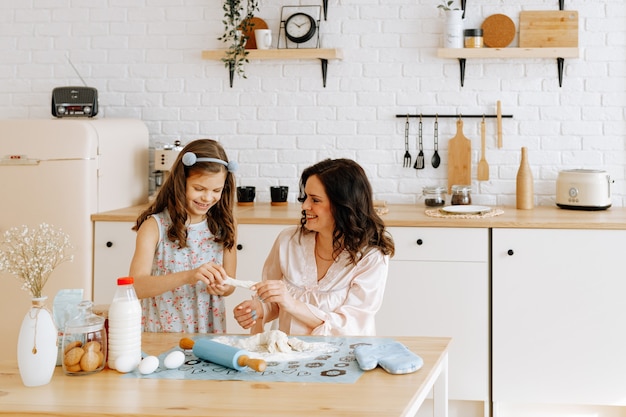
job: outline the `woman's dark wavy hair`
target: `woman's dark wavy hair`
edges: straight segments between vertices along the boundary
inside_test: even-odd
[[[334,253],[339,253],[342,248],[349,252],[351,263],[356,264],[368,247],[377,247],[383,254],[393,256],[395,250],[393,241],[382,220],[375,210],[373,202],[373,192],[369,181],[363,168],[353,160],[347,159],[326,159],[304,170],[300,179],[298,200],[303,203],[306,198],[305,187],[307,180],[312,176],[317,176],[321,182],[330,201],[331,209],[335,222],[335,229],[333,233],[333,241]],[[306,233],[306,216],[303,210],[300,225],[300,234]]]
[[[227,155],[223,148],[217,141],[210,139],[198,139],[187,144],[179,154],[172,167],[170,174],[163,184],[153,203],[143,212],[139,216],[132,230],[137,230],[146,219],[153,214],[168,210],[172,223],[167,232],[167,237],[173,242],[177,242],[180,248],[186,247],[187,230],[186,225],[187,218],[186,201],[186,180],[191,174],[201,171],[208,173],[226,172],[226,178],[222,195],[219,201],[207,211],[207,222],[209,229],[214,235],[217,243],[222,243],[225,249],[231,249],[235,243],[235,223],[233,211],[235,188],[234,174],[228,171],[225,165],[214,162],[197,162],[191,166],[185,166],[182,162],[182,156],[187,152],[193,152],[197,158],[217,158],[229,163]]]

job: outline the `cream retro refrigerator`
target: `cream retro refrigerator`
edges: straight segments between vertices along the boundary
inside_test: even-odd
[[[128,119],[110,119],[64,118],[60,119],[0,120],[0,235],[10,228],[23,225],[34,227],[44,222],[62,229],[70,238],[73,248],[73,261],[63,263],[52,273],[42,293],[48,297],[47,305],[51,310],[53,299],[60,288],[83,288],[85,299],[93,299],[92,289],[93,229],[90,217],[94,213],[130,206],[147,202],[149,169],[148,162],[149,133],[143,121]],[[21,289],[21,282],[12,275],[0,271],[0,358],[16,360],[17,339],[21,322],[30,305],[30,293]]]

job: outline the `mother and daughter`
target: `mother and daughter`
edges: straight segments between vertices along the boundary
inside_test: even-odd
[[[303,170],[300,180],[299,199],[302,210],[300,225],[286,228],[278,236],[262,269],[262,280],[253,287],[256,296],[236,306],[232,313],[240,325],[254,333],[263,332],[265,324],[276,321],[278,329],[290,335],[336,335],[375,336],[375,315],[382,304],[390,257],[394,255],[394,244],[381,219],[375,211],[371,186],[363,169],[354,161],[347,159],[327,159]],[[137,295],[141,299],[143,331],[151,332],[226,333],[224,297],[233,293],[235,287],[225,284],[225,279],[236,276],[236,222],[233,213],[236,163],[230,161],[221,145],[214,140],[201,139],[190,142],[181,151],[155,200],[138,218],[134,227],[137,232],[136,249],[130,265],[130,275],[134,277]]]

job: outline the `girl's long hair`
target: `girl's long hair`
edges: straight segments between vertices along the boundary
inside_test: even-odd
[[[305,186],[308,179],[314,175],[318,177],[324,187],[331,204],[331,211],[334,217],[335,227],[333,234],[333,242],[334,254],[344,249],[349,253],[351,261],[355,265],[368,247],[377,247],[383,254],[393,256],[395,248],[393,240],[385,228],[384,223],[374,209],[372,188],[364,170],[355,161],[348,159],[327,159],[303,170],[300,180],[298,201],[302,202],[306,199]],[[300,232],[305,233],[306,216],[303,210],[301,221]]]
[[[229,161],[225,151],[217,141],[210,139],[198,139],[187,144],[179,154],[172,167],[170,174],[163,184],[153,203],[143,212],[139,216],[132,230],[138,230],[142,223],[153,214],[163,212],[166,208],[173,223],[167,230],[167,236],[170,241],[175,242],[182,248],[186,247],[187,230],[186,223],[188,216],[186,206],[186,180],[193,173],[199,172],[212,173],[226,172],[226,178],[222,195],[219,201],[207,211],[207,222],[209,229],[214,235],[217,243],[222,243],[225,249],[230,249],[234,246],[236,233],[233,209],[234,204],[235,184],[234,174],[228,171],[225,165],[214,162],[197,162],[190,166],[185,166],[182,162],[182,156],[188,152],[194,153],[197,158],[216,158],[228,163]]]

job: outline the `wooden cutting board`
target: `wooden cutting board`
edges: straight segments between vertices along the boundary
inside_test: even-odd
[[[255,33],[254,30],[259,29],[268,29],[267,23],[262,19],[253,16],[250,20],[250,24],[248,28],[244,34],[246,35],[248,39],[244,48],[247,49],[257,49]]]
[[[451,189],[452,185],[471,185],[471,140],[464,136],[463,131],[463,120],[457,120],[457,130],[456,134],[448,143],[448,193],[451,193]]]
[[[519,47],[525,48],[536,47],[578,47],[578,11],[520,11],[519,36]]]

